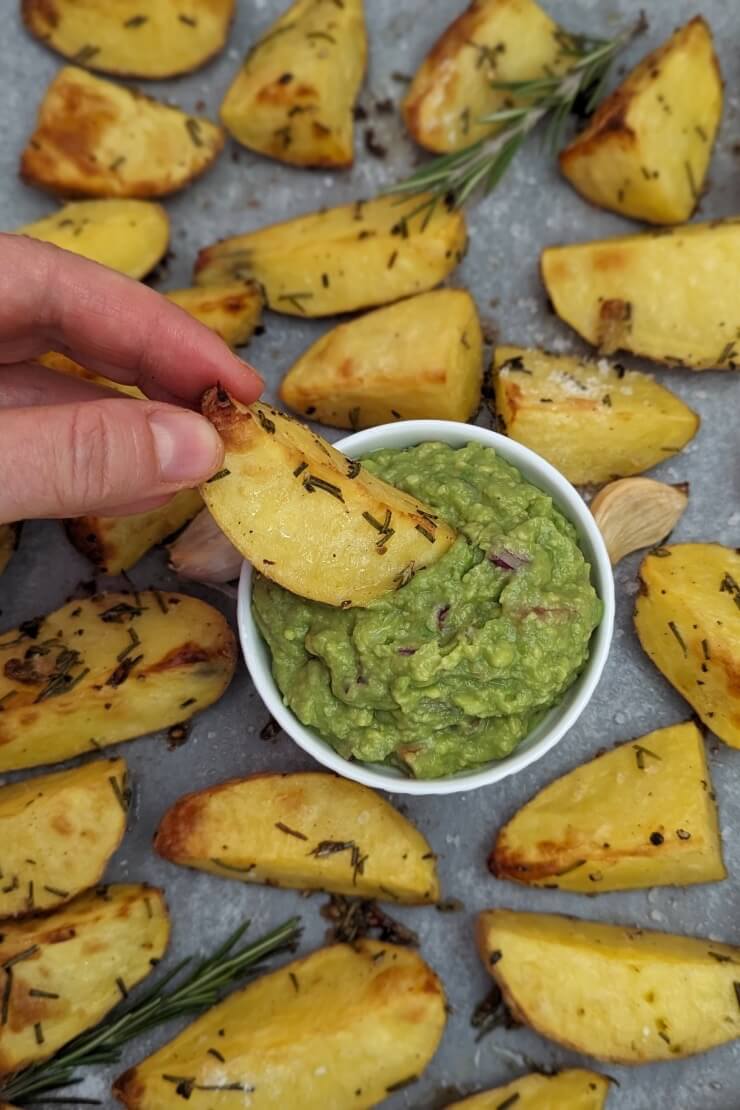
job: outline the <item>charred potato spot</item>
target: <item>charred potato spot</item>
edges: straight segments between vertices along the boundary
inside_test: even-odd
[[[54,614],[0,636],[0,770],[5,771],[54,762],[182,722],[216,700],[226,688],[236,667],[234,637],[220,613],[196,599],[177,594],[143,591],[137,594],[101,594],[87,600],[70,602]],[[38,654],[52,660],[52,668],[31,685],[9,678],[6,665],[10,659],[31,660]]]
[[[362,0],[296,0],[253,46],[224,98],[220,115],[227,129],[243,145],[279,160],[297,165],[346,167],[353,161],[353,105],[363,78],[367,49]]]
[[[276,1106],[300,1105],[303,1110],[323,1110],[328,1105],[345,1105],[350,1090],[353,1105],[366,1109],[379,1103],[392,1091],[423,1071],[437,1047],[445,1024],[445,1001],[440,981],[413,950],[386,943],[359,939],[353,946],[336,943],[260,978],[227,998],[153,1055],[117,1079],[113,1092],[128,1107],[140,1110],[149,1105],[170,1105],[175,1088],[169,1076],[191,1076],[191,1092],[229,1084],[234,1091],[268,1090]],[[325,1069],[316,1066],[316,1052],[333,1063]],[[350,1037],[353,1049],[349,1056],[340,1050]],[[211,1044],[219,1046],[216,1057],[206,1051]],[[281,1068],[274,1067],[275,1053],[280,1055]],[[258,1043],[254,1037],[254,1027],[261,1029]],[[286,1042],[285,1029],[293,1031]]]
[[[282,381],[280,397],[288,406],[325,424],[354,430],[398,419],[436,418],[466,421],[479,406],[482,371],[482,335],[474,301],[465,290],[440,290],[416,296],[343,324],[321,337],[299,358]]]
[[[64,67],[47,89],[38,114],[37,126],[21,157],[21,174],[28,182],[65,195],[109,197],[158,197],[176,191],[207,169],[220,151],[224,140],[222,130],[207,119],[190,117],[185,113],[72,66]]]

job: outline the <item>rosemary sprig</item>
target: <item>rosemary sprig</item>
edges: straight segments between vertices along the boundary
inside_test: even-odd
[[[613,39],[606,40],[561,34],[562,52],[573,57],[573,63],[564,74],[543,76],[529,81],[493,82],[493,87],[511,94],[518,102],[480,118],[480,124],[500,125],[495,133],[461,150],[435,158],[421,167],[413,174],[388,190],[392,195],[427,195],[412,212],[403,214],[405,221],[420,213],[426,213],[428,218],[442,199],[451,207],[461,207],[475,194],[485,195],[496,187],[529,134],[549,116],[547,139],[553,150],[560,143],[567,118],[578,106],[583,105],[586,115],[592,111],[602,94],[614,58],[634,37],[645,29],[646,23],[642,14],[638,21]]]
[[[252,972],[268,957],[294,947],[300,934],[299,919],[294,917],[254,942],[236,951],[235,946],[250,926],[248,920],[236,930],[208,957],[201,962],[176,986],[168,991],[164,989],[191,963],[192,956],[180,962],[148,992],[123,1013],[106,1019],[95,1028],[80,1035],[51,1057],[8,1077],[0,1086],[0,1100],[21,1104],[44,1092],[77,1084],[82,1081],[75,1069],[118,1062],[124,1045],[132,1039],[176,1017],[198,1013],[214,1005],[222,991],[248,970]],[[76,1105],[83,1100],[74,1099]]]

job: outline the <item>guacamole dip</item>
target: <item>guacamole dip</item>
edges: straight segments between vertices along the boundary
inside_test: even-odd
[[[455,544],[435,565],[418,573],[408,585],[362,609],[341,610],[300,598],[264,578],[256,577],[253,595],[254,616],[272,654],[273,674],[288,706],[304,724],[315,729],[345,758],[392,763],[419,777],[439,777],[510,753],[575,679],[587,659],[590,637],[601,616],[601,604],[590,582],[589,567],[577,543],[575,530],[546,496],[488,447],[472,443],[458,450],[442,443],[425,443],[411,449],[379,451],[363,461],[367,469],[429,504],[461,533]]]

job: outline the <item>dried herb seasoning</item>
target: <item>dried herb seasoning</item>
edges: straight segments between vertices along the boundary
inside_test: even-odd
[[[359,939],[371,936],[385,942],[400,945],[417,947],[419,943],[418,936],[410,929],[379,908],[375,901],[349,898],[342,895],[332,894],[320,910],[321,916],[331,924],[327,932],[327,942],[353,943]]]
[[[189,722],[180,722],[173,725],[168,729],[167,736],[167,746],[168,750],[172,751],[177,749],[187,742],[189,731]]]
[[[80,65],[84,65],[99,53],[101,47],[91,44],[85,44],[69,59],[74,63]]]
[[[470,1021],[472,1028],[476,1030],[475,1042],[479,1043],[483,1038],[498,1028],[513,1028],[517,1023],[511,1015],[504,1002],[502,992],[495,983],[486,996],[474,1008]]]
[[[389,1094],[399,1091],[418,1081],[419,1077],[418,1075],[411,1075],[396,1082],[386,1087],[386,1093]]]
[[[347,467],[347,477],[350,479],[355,479],[360,473],[362,468],[360,462],[356,460],[348,460]],[[359,410],[352,410],[355,411],[359,414]]]
[[[634,752],[635,750],[637,767],[641,770],[645,770],[645,757],[647,756],[658,761],[662,761],[662,757],[656,753],[640,744],[636,743],[632,745]]]
[[[283,822],[279,821],[275,823],[275,827],[282,832],[293,837],[303,841],[308,841],[308,837],[299,831],[292,828]]]
[[[720,592],[727,592],[732,598],[739,609],[740,607],[740,586],[730,574],[726,572],[720,584]]]
[[[140,645],[141,641],[135,629],[129,626],[128,632],[130,640],[129,644],[117,655],[117,661],[121,662],[128,657],[133,650]]]
[[[125,814],[128,814],[132,793],[128,785],[126,775],[120,783],[116,776],[108,776],[108,780],[116,800]]]
[[[515,1092],[497,1105],[496,1110],[508,1110],[520,1100],[520,1093]]]
[[[432,531],[426,527],[420,524],[416,524],[415,529],[426,539],[431,543],[436,543],[436,537]]]
[[[210,484],[220,480],[232,474],[229,468],[223,468],[218,471],[210,478],[208,479],[206,484]]]
[[[673,635],[675,637],[679,644],[685,657],[688,655],[687,646],[675,622],[671,620],[672,621],[668,621],[668,627]]]
[[[265,413],[260,409],[256,409],[256,415],[259,422],[265,432],[271,435],[274,435],[276,430],[275,422],[265,415]]]
[[[128,678],[133,668],[141,662],[144,657],[142,653],[136,656],[129,656],[123,659],[114,670],[104,684],[111,687],[116,688],[120,687]]]
[[[184,24],[193,28],[197,27],[197,19],[191,16],[184,14],[178,14],[178,20]]]
[[[314,294],[311,292],[293,292],[284,294],[278,296],[277,300],[291,303],[301,313],[305,315],[306,311],[302,303],[303,300],[313,299]]]
[[[127,19],[123,24],[124,28],[131,29],[137,28],[148,22],[148,16],[143,14],[138,14]]]
[[[259,736],[262,741],[274,743],[282,732],[282,726],[271,716],[259,732]]]
[[[332,496],[344,504],[344,497],[340,487],[336,485],[309,473],[307,477],[303,480],[303,485],[307,492],[311,493],[316,490],[320,490]]]
[[[185,122],[185,126],[192,143],[197,147],[201,147],[204,145],[199,121],[192,117],[188,117]]]

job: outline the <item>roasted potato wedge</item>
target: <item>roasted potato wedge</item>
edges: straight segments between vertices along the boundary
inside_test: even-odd
[[[695,724],[688,722],[658,730],[619,746],[563,775],[535,795],[500,831],[488,864],[495,876],[527,884],[591,894],[624,889],[709,882],[726,878],[715,804],[702,736]]]
[[[283,162],[304,166],[346,167],[353,163],[353,106],[365,72],[367,44],[362,0],[296,0],[268,29],[263,37],[252,47],[227,92],[221,107],[221,120],[229,132],[245,146]]]
[[[48,87],[38,113],[37,125],[23,152],[19,171],[26,182],[66,196],[117,197],[146,197],[167,195],[181,189],[210,166],[224,145],[223,130],[206,118],[193,116],[117,84],[95,76],[76,66],[65,66]]]
[[[117,517],[87,516],[65,520],[66,532],[74,547],[89,559],[104,574],[115,575],[134,566],[152,547],[173,535],[202,509],[202,499],[197,490],[181,490],[165,505],[143,513]]]
[[[383,197],[310,214],[215,243],[199,252],[194,276],[198,285],[210,285],[239,280],[253,279],[262,286],[268,308],[284,314],[311,317],[330,315],[388,303],[438,285],[462,259],[467,241],[464,216],[458,210],[451,211],[439,204],[429,219],[419,214],[408,220],[396,197]]]
[[[453,543],[457,534],[423,504],[365,471],[359,464],[339,453],[306,426],[264,404],[243,405],[215,387],[204,394],[202,408],[225,442],[224,469],[200,487],[203,499],[220,528],[258,571],[298,595],[343,608],[367,605],[370,601],[407,583],[415,572],[437,561]]]
[[[144,591],[137,594],[108,593],[69,603],[45,617],[28,621],[0,636],[0,773],[51,763],[179,723],[216,701],[228,686],[235,668],[235,637],[220,613],[200,600],[179,594]]]
[[[58,352],[50,351],[37,357],[35,361],[56,372],[79,378],[137,399],[144,399],[145,395],[135,385],[127,385],[113,381],[86,368],[67,356]]]
[[[413,903],[436,902],[440,897],[434,852],[420,832],[387,801],[370,789],[328,773],[297,773],[293,774],[259,774],[186,795],[167,811],[155,836],[155,851],[168,860],[229,878],[306,890],[317,889],[351,895]]]
[[[19,540],[21,527],[21,523],[10,523],[6,524],[0,524],[0,575],[4,572],[17,547]]]
[[[163,206],[151,201],[105,199],[69,202],[50,215],[18,228],[16,233],[57,245],[137,279],[145,277],[157,264],[165,254],[169,240],[169,221]]]
[[[605,1106],[611,1080],[599,1073],[582,1069],[568,1069],[552,1075],[534,1073],[523,1076],[503,1086],[482,1092],[451,1104],[447,1110],[503,1110],[516,1104],[516,1110],[601,1110]]]
[[[699,1053],[740,1036],[740,1011],[737,994],[740,949],[702,939],[554,915],[497,909],[485,911],[479,916],[478,943],[483,962],[499,986],[514,1018],[555,1042],[595,1058],[627,1064],[669,1060]]]
[[[409,132],[419,144],[434,152],[450,152],[464,148],[493,133],[497,125],[480,123],[482,118],[516,101],[511,92],[495,88],[493,83],[528,80],[564,71],[573,64],[573,56],[566,53],[568,38],[534,0],[473,0],[469,7],[449,26],[435,44],[414,77],[404,101],[402,111]]]
[[[169,916],[161,890],[143,885],[118,885],[92,890],[50,915],[19,922],[4,922],[0,939],[0,981],[5,1019],[0,1025],[0,1075],[8,1074],[52,1055],[60,1047],[95,1024],[127,994],[128,990],[148,975],[167,947],[169,936]]]
[[[635,607],[635,626],[643,649],[668,680],[686,699],[706,726],[730,746],[740,748],[740,552],[709,542],[666,546],[648,554],[640,568],[639,580],[640,588]]]
[[[699,417],[678,397],[647,374],[625,370],[622,366],[514,347],[498,347],[495,354],[493,367],[495,410],[508,436],[541,454],[575,484],[604,483],[615,478],[639,473],[678,453],[699,429]]]
[[[119,759],[93,760],[71,769],[0,787],[0,918],[55,908],[96,884],[103,875],[108,861],[119,845],[124,834],[130,795],[125,761]]]
[[[603,101],[583,131],[559,154],[560,168],[573,187],[590,202],[626,216],[659,224],[675,224],[687,221],[696,207],[702,190],[722,110],[723,98],[722,79],[709,25],[699,15],[678,30],[660,47],[646,56],[610,96]]]
[[[363,939],[352,945],[337,944],[317,951],[264,976],[223,1000],[168,1044],[120,1077],[113,1088],[116,1096],[129,1110],[174,1110],[185,1097],[194,1110],[210,1110],[214,1088],[248,1092],[250,1109],[297,1107],[301,1110],[327,1110],[342,1107],[370,1108],[384,1099],[395,1087],[421,1074],[437,1048],[445,1023],[445,996],[437,976],[412,949]]]
[[[47,45],[73,62],[91,69],[122,76],[158,79],[176,76],[197,69],[218,54],[224,46],[232,17],[235,0],[149,0],[144,4],[139,0],[116,0],[115,5],[106,0],[22,0],[22,16],[28,30]]]
[[[261,321],[263,299],[259,286],[253,282],[232,282],[219,286],[197,287],[165,292],[165,296],[216,333],[232,348],[246,345]]]
[[[364,428],[399,419],[447,419],[466,422],[479,407],[483,354],[481,330],[475,303],[467,291],[447,289],[418,295],[340,325],[317,340],[292,366],[279,388],[281,399],[295,410],[322,423],[342,428]]]
[[[606,354],[622,349],[668,365],[696,369],[737,369],[740,365],[740,306],[734,293],[740,278],[740,217],[611,239],[544,249],[541,256],[542,277],[556,313],[586,340]]]

